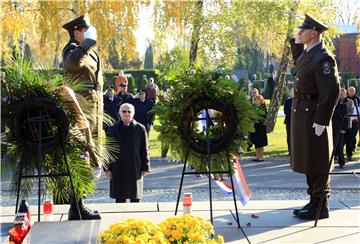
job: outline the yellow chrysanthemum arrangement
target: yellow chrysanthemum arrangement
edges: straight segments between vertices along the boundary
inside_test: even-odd
[[[196,217],[188,214],[188,215],[170,217],[164,221],[157,225],[152,220],[136,219],[131,218],[125,221],[119,222],[110,226],[109,230],[101,232],[100,237],[100,243],[109,244],[121,243],[138,244],[148,243],[153,244],[176,244],[185,243],[192,244],[209,243],[220,244],[224,243],[223,237],[219,234],[217,239],[213,239],[214,231],[212,224],[200,217]]]
[[[139,244],[167,244],[166,240],[163,234],[160,230],[158,226],[151,220],[130,218],[125,221],[119,222],[111,225],[109,230],[101,232],[100,237],[101,243],[108,244],[126,243],[130,244],[134,243]]]
[[[159,224],[161,232],[164,234],[167,240],[167,243],[175,244],[182,243],[224,243],[224,238],[220,235],[218,235],[218,239],[213,239],[214,231],[212,224],[200,217],[196,217],[187,213],[186,215],[178,216],[171,217],[167,219]]]

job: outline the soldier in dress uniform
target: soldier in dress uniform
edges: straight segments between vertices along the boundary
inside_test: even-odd
[[[334,57],[329,54],[329,52],[321,41],[321,34],[328,29],[326,26],[308,15],[305,15],[305,19],[302,25],[298,27],[300,29],[295,38],[291,40],[291,49],[295,64],[294,79],[295,77],[294,94],[291,115],[291,166],[294,172],[305,174],[307,179],[308,189],[307,191],[310,196],[310,202],[301,209],[294,209],[294,215],[302,219],[314,220],[316,216],[316,212],[322,195],[322,185],[326,182],[325,196],[320,213],[320,219],[329,217],[328,199],[330,191],[330,179],[328,175],[328,171],[329,163],[333,164],[330,160],[333,147],[333,137],[332,132],[331,119],[333,112],[338,100],[340,88],[336,63]]]
[[[95,50],[97,43],[97,35],[95,27],[91,26],[88,15],[82,15],[63,25],[63,28],[68,31],[70,38],[69,42],[67,43],[62,52],[65,76],[70,80],[78,80],[89,85],[90,89],[83,90],[78,92],[88,100],[92,102],[92,113],[91,125],[90,127],[92,132],[97,132],[100,144],[101,142],[103,101],[102,88],[103,84],[102,75],[101,64],[99,56]],[[96,211],[91,211],[84,206],[80,198],[79,205],[82,219],[100,219],[100,214]],[[69,214],[69,220],[78,220],[80,217],[77,211],[76,203],[75,199],[72,199]],[[99,166],[94,156],[91,156],[91,163],[94,167]],[[91,137],[88,132],[85,137]],[[93,155],[91,151],[89,155]]]

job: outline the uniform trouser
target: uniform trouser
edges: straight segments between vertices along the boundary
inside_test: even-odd
[[[348,129],[345,135],[346,153],[348,157],[352,157],[353,151],[355,150],[356,144],[356,138],[359,127],[358,126],[358,122],[353,122],[352,124],[352,128]]]
[[[286,126],[287,139],[287,143],[289,155],[291,154],[291,144],[290,146],[291,138],[291,134],[290,136],[291,130],[291,124],[289,123],[287,123]]]
[[[325,181],[326,176],[328,175],[306,175],[308,187],[307,193],[311,196],[310,201],[315,204],[319,204],[322,193],[322,187]],[[328,198],[330,194],[330,175],[329,175],[326,183],[325,192],[324,203],[326,203]]]

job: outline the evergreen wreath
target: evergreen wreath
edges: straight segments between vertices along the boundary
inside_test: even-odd
[[[203,69],[198,69],[178,75],[169,81],[170,88],[161,98],[154,109],[160,121],[160,125],[155,125],[154,129],[160,133],[158,138],[162,144],[162,149],[169,149],[172,156],[183,160],[187,157],[187,163],[198,171],[206,171],[208,159],[207,150],[207,133],[210,140],[211,162],[212,171],[223,171],[228,169],[228,160],[231,155],[238,155],[240,150],[246,148],[248,133],[254,131],[253,123],[260,119],[261,112],[257,107],[252,105],[244,90],[239,90],[239,85],[233,80],[227,80],[220,70],[210,71]],[[205,111],[211,111],[207,118],[212,117],[206,121]]]
[[[39,109],[46,112],[46,118],[53,122],[43,123],[48,127],[41,130],[49,137],[42,142],[42,170],[48,174],[55,174],[67,172],[67,168],[65,162],[61,145],[62,143],[65,150],[76,194],[79,198],[86,194],[95,192],[95,178],[92,172],[87,151],[91,151],[92,156],[96,158],[99,165],[105,166],[114,159],[114,155],[118,149],[114,142],[108,139],[103,147],[98,146],[96,135],[93,135],[94,143],[90,144],[86,143],[86,136],[80,128],[78,121],[71,109],[71,103],[60,94],[59,87],[69,87],[75,91],[84,91],[89,89],[90,85],[82,82],[65,80],[62,76],[54,74],[42,68],[34,68],[30,61],[15,60],[2,67],[1,72],[1,112],[2,124],[1,133],[2,155],[2,171],[12,175],[12,193],[16,193],[16,187],[18,183],[19,167],[22,166],[23,175],[32,175],[37,172],[38,162],[37,143],[34,139],[34,133],[38,133],[37,129],[32,130],[30,125],[24,126],[23,122],[35,117]],[[69,177],[43,177],[43,185],[48,192],[54,194],[54,198],[61,202],[68,201],[71,193]],[[87,119],[91,123],[91,105],[82,95],[76,94],[76,98]],[[23,178],[21,184],[21,194],[25,197],[32,191],[32,185],[36,182],[36,178]],[[104,113],[104,124],[110,124],[112,119]]]

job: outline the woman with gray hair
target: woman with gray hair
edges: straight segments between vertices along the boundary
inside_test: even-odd
[[[116,199],[116,203],[126,202],[126,199],[130,199],[131,202],[139,202],[143,195],[143,177],[149,173],[150,163],[149,158],[147,133],[145,127],[133,119],[135,111],[134,106],[128,103],[124,103],[120,107],[119,111],[120,121],[111,127],[109,128],[108,135],[114,139],[119,145],[120,149],[115,160],[110,164],[106,172],[107,177],[110,179],[110,197]]]

